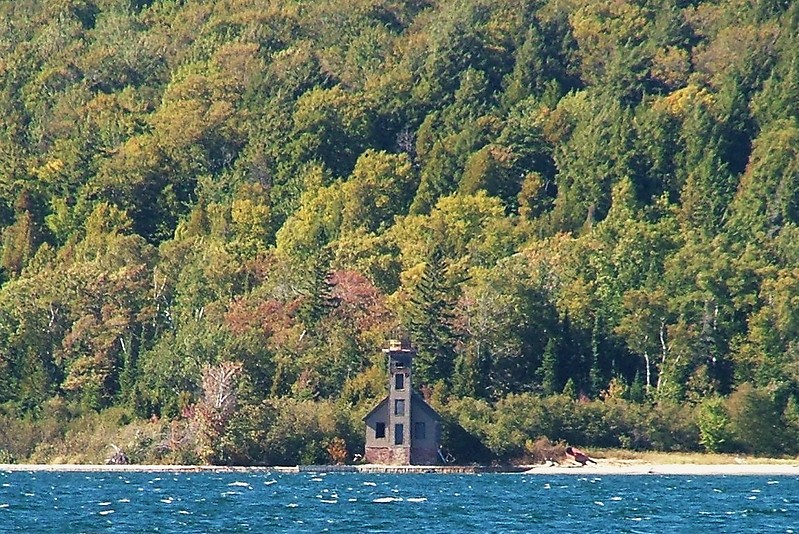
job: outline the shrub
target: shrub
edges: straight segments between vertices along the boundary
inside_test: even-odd
[[[262,444],[265,457],[259,460],[268,465],[322,464],[327,462],[328,456],[326,446],[330,439],[337,435],[334,405],[329,402],[290,399],[285,398],[269,401],[273,408],[274,419],[271,420],[264,437],[266,442]]]
[[[697,420],[699,431],[699,443],[704,447],[706,451],[714,453],[730,451],[732,446],[732,436],[730,428],[730,417],[725,406],[725,402],[723,398],[719,397],[712,397],[704,401],[698,408]]]
[[[541,437],[534,440],[528,440],[525,444],[525,457],[526,463],[542,463],[550,461],[558,462],[565,457],[565,452],[566,446],[564,442],[552,443],[547,437]]]
[[[14,455],[6,449],[0,449],[0,464],[12,464],[16,462]]]
[[[327,452],[331,462],[336,465],[341,465],[347,462],[349,455],[345,440],[340,437],[334,437],[329,442],[327,446]]]
[[[460,463],[489,463],[495,459],[493,452],[485,445],[488,435],[492,432],[495,410],[485,401],[469,397],[453,398],[446,404],[438,408],[443,419],[442,432],[442,447],[451,454]]]
[[[699,431],[694,414],[694,410],[691,406],[668,401],[661,401],[653,406],[648,410],[642,410],[642,420],[645,425],[644,430],[652,449],[662,451],[682,451],[697,450],[699,446]]]
[[[730,425],[733,435],[742,451],[754,454],[768,454],[781,453],[785,448],[786,431],[782,419],[782,407],[778,405],[771,391],[763,388],[756,388],[748,383],[743,383],[729,398],[726,404],[730,417]]]
[[[488,434],[486,444],[499,459],[506,461],[523,457],[525,453],[525,443],[530,439],[548,435],[548,419],[544,403],[540,397],[530,394],[518,394],[508,396],[497,403],[494,418],[495,423]]]

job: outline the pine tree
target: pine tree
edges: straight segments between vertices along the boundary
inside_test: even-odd
[[[560,390],[560,378],[558,374],[557,340],[552,336],[548,341],[543,356],[541,370],[541,383],[544,394],[548,395],[557,394]]]
[[[453,325],[453,311],[454,305],[453,290],[447,282],[447,265],[440,250],[437,246],[431,254],[429,260],[425,266],[422,278],[414,289],[411,299],[412,308],[410,313],[409,330],[418,352],[415,362],[415,374],[420,384],[431,384],[437,381],[450,382],[454,369],[454,364],[456,336]]]
[[[547,70],[545,48],[545,44],[537,27],[534,23],[528,30],[523,43],[516,52],[514,69],[505,79],[506,89],[502,96],[502,103],[508,108],[531,95],[540,96],[543,92],[546,80],[551,78],[547,78]]]
[[[28,191],[22,191],[15,202],[15,222],[4,230],[1,241],[2,249],[0,256],[0,266],[6,274],[13,277],[18,276],[33,257],[38,247],[43,240],[39,212],[32,196]]]
[[[119,385],[118,397],[123,403],[127,402],[135,404],[135,388],[139,375],[137,347],[133,336],[120,337],[120,343],[122,346],[122,354],[120,358],[119,357],[121,368],[118,379]]]
[[[452,381],[454,394],[463,397],[485,398],[488,396],[490,369],[490,360],[488,355],[482,345],[478,344],[473,350],[461,352],[455,359],[453,375]]]
[[[332,280],[331,261],[331,253],[329,247],[324,247],[313,261],[312,260],[305,286],[301,288],[302,298],[297,314],[307,328],[314,328],[330,311],[338,306],[338,300],[334,295],[334,284]]]
[[[592,362],[591,368],[589,374],[589,378],[590,392],[592,397],[597,397],[606,386],[607,382],[603,366],[602,349],[602,342],[603,340],[601,331],[602,325],[601,315],[596,315],[591,340]]]
[[[629,390],[629,399],[634,402],[639,403],[643,403],[646,398],[646,389],[644,383],[644,381],[639,372],[636,372],[635,376]]]
[[[569,378],[563,388],[562,393],[563,395],[572,399],[577,399],[577,389],[574,380],[571,378]]]

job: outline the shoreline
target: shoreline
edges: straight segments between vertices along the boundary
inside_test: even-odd
[[[143,472],[188,473],[209,472],[232,473],[332,473],[407,474],[411,473],[440,474],[474,474],[497,473],[533,475],[565,475],[588,476],[613,475],[670,475],[693,476],[744,476],[749,475],[772,476],[799,476],[799,462],[783,463],[724,463],[714,464],[656,463],[632,460],[611,460],[599,459],[596,464],[581,466],[577,464],[509,466],[399,466],[367,464],[348,465],[260,466],[255,467],[233,466],[161,465],[47,464],[0,464],[0,471],[5,472]]]
[[[583,476],[592,475],[669,475],[692,476],[745,476],[749,475],[772,476],[799,476],[799,462],[785,463],[761,463],[755,462],[735,463],[702,464],[680,463],[658,463],[654,462],[605,460],[600,459],[596,465],[576,466],[572,465],[548,466],[533,466],[524,474],[575,474]]]

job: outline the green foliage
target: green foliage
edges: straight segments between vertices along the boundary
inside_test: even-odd
[[[542,438],[552,441],[606,447],[622,447],[668,451],[695,450],[698,445],[698,433],[696,416],[690,408],[672,404],[663,404],[645,407],[619,399],[607,399],[603,401],[580,401],[563,394],[544,397],[531,394],[508,395],[493,406],[483,401],[467,398],[451,401],[446,408],[447,416],[454,419],[470,435],[478,437],[497,461],[524,461],[529,449],[528,444]],[[472,453],[479,453],[479,448],[473,446]]]
[[[697,420],[700,436],[700,444],[709,452],[723,452],[731,448],[731,444],[730,417],[725,406],[724,399],[717,397],[713,397],[705,401],[700,405]]]
[[[369,233],[382,231],[393,225],[395,216],[406,213],[417,183],[410,161],[406,155],[394,155],[367,150],[360,156],[350,177],[342,188],[344,197],[342,209],[342,225],[344,230],[353,230],[360,227]]]
[[[775,397],[774,392],[754,387],[748,383],[743,383],[729,398],[727,408],[730,414],[730,424],[735,438],[746,451],[755,454],[775,454],[786,449],[785,439],[786,435],[785,428],[782,418],[782,408]]]
[[[429,386],[440,381],[449,381],[454,369],[454,349],[456,338],[453,323],[454,294],[447,280],[447,266],[440,250],[434,249],[425,265],[420,279],[411,297],[409,315],[407,326],[418,350],[415,360],[415,375],[418,384],[425,384]]]
[[[330,270],[330,254],[327,249],[323,249],[318,256],[312,259],[309,272],[304,285],[301,289],[301,301],[297,313],[298,318],[309,328],[314,328],[329,311],[337,306],[337,299],[333,294],[332,274]]]
[[[332,438],[340,436],[347,423],[334,413],[336,407],[330,403],[320,403],[290,399],[268,402],[255,413],[261,416],[246,426],[256,432],[256,440],[250,443],[238,443],[238,447],[248,445],[251,450],[257,451],[255,456],[248,458],[248,463],[254,462],[271,465],[322,464],[329,462],[327,445]]]
[[[543,354],[541,370],[541,382],[544,393],[551,395],[559,392],[561,389],[559,385],[560,379],[558,375],[560,366],[558,364],[554,338],[550,338]],[[574,387],[572,381],[572,389]]]

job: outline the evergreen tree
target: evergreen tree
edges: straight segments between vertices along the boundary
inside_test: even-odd
[[[420,280],[411,293],[408,329],[418,352],[415,362],[415,374],[420,384],[430,385],[439,381],[450,383],[454,369],[456,335],[453,324],[454,292],[447,279],[448,271],[447,264],[440,249],[436,246],[429,256]]]
[[[559,366],[557,352],[557,343],[555,338],[550,338],[547,343],[542,359],[541,372],[541,384],[544,394],[549,395],[555,394],[561,392],[561,379],[559,375]]]
[[[590,395],[594,397],[598,396],[605,387],[607,383],[602,363],[602,359],[601,334],[600,330],[601,322],[600,316],[596,315],[591,338],[591,368],[589,374]]]
[[[310,263],[310,267],[304,285],[301,289],[301,300],[297,315],[306,327],[310,329],[315,328],[318,324],[330,311],[338,306],[339,300],[334,295],[334,285],[332,281],[332,272],[330,266],[332,254],[328,246],[323,248]]]
[[[636,372],[635,376],[630,386],[629,393],[629,397],[632,402],[641,403],[645,402],[646,396],[646,390],[643,378],[641,376],[640,372]]]
[[[571,378],[569,378],[563,388],[562,393],[565,396],[572,399],[577,399],[578,397],[575,381]]]
[[[544,72],[544,57],[542,53],[543,44],[537,27],[534,23],[528,30],[523,43],[515,53],[514,69],[506,78],[505,83],[506,87],[502,98],[504,106],[509,107],[516,103],[533,94],[540,92],[542,84],[541,79]]]

